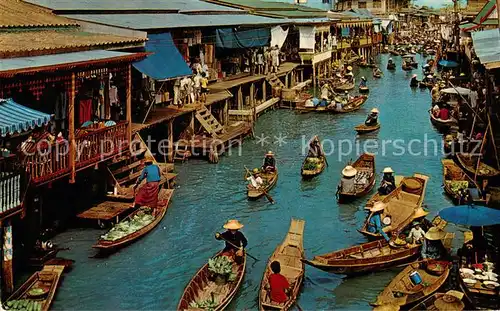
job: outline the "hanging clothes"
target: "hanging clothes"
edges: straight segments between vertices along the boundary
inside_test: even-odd
[[[283,45],[286,40],[289,30],[289,28],[286,30],[282,30],[284,29],[280,26],[276,26],[271,29],[271,46],[273,47],[277,45],[281,49]]]
[[[116,86],[111,86],[109,89],[109,102],[111,106],[115,106],[119,104],[118,95],[118,90]]]
[[[302,26],[300,27],[299,28],[299,48],[301,49],[305,49],[314,50],[315,46],[315,31],[316,33],[315,27],[307,26]]]
[[[78,121],[80,125],[81,126],[84,122],[93,120],[92,119],[92,99],[81,99],[79,103],[79,116]]]

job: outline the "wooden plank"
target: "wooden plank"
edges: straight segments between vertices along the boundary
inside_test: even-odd
[[[120,215],[131,208],[131,203],[127,202],[106,201],[99,204],[84,212],[77,215],[78,218],[88,219],[105,220],[111,220]]]
[[[113,176],[114,175],[117,175],[128,171],[138,167],[138,166],[142,165],[142,161],[140,160],[137,161],[131,164],[123,166],[116,170],[112,171]]]

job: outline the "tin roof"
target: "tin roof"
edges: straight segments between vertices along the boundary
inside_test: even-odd
[[[485,30],[472,33],[472,37],[475,51],[481,63],[488,69],[493,69],[500,68],[500,29],[496,28],[495,29]]]
[[[51,11],[22,1],[14,0],[0,0],[0,28],[11,28],[52,27],[58,27],[79,26],[76,22],[64,17],[61,17],[51,13]]]
[[[10,32],[0,32],[0,58],[31,56],[46,54],[65,52],[72,52],[100,48],[113,48],[119,47],[121,48],[135,46],[142,46],[146,39],[142,38],[116,36],[103,34],[89,33],[76,30],[57,31],[55,30],[46,30],[42,31]]]

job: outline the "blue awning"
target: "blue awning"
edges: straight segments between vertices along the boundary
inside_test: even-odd
[[[47,125],[51,118],[51,115],[28,108],[15,102],[11,99],[0,99],[0,136],[3,137],[27,131],[36,127]]]
[[[233,49],[240,48],[250,48],[268,46],[271,39],[271,35],[270,28],[253,29],[243,30],[239,30],[231,28],[216,29],[216,47],[221,48]]]
[[[150,55],[145,59],[134,64],[135,68],[146,75],[156,80],[164,80],[193,74],[192,71],[188,66],[172,40],[172,37],[170,33],[162,33],[160,34],[149,34],[145,47],[147,52],[151,52],[155,54]]]

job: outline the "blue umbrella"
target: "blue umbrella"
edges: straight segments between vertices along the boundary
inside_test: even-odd
[[[461,205],[457,206],[449,207],[444,209],[439,212],[439,216],[443,219],[449,222],[462,225],[475,226],[488,226],[493,225],[500,224],[500,210],[490,208],[481,206],[470,205]]]
[[[458,63],[454,61],[444,60],[440,60],[438,64],[443,67],[454,68],[459,66],[459,64]]]

